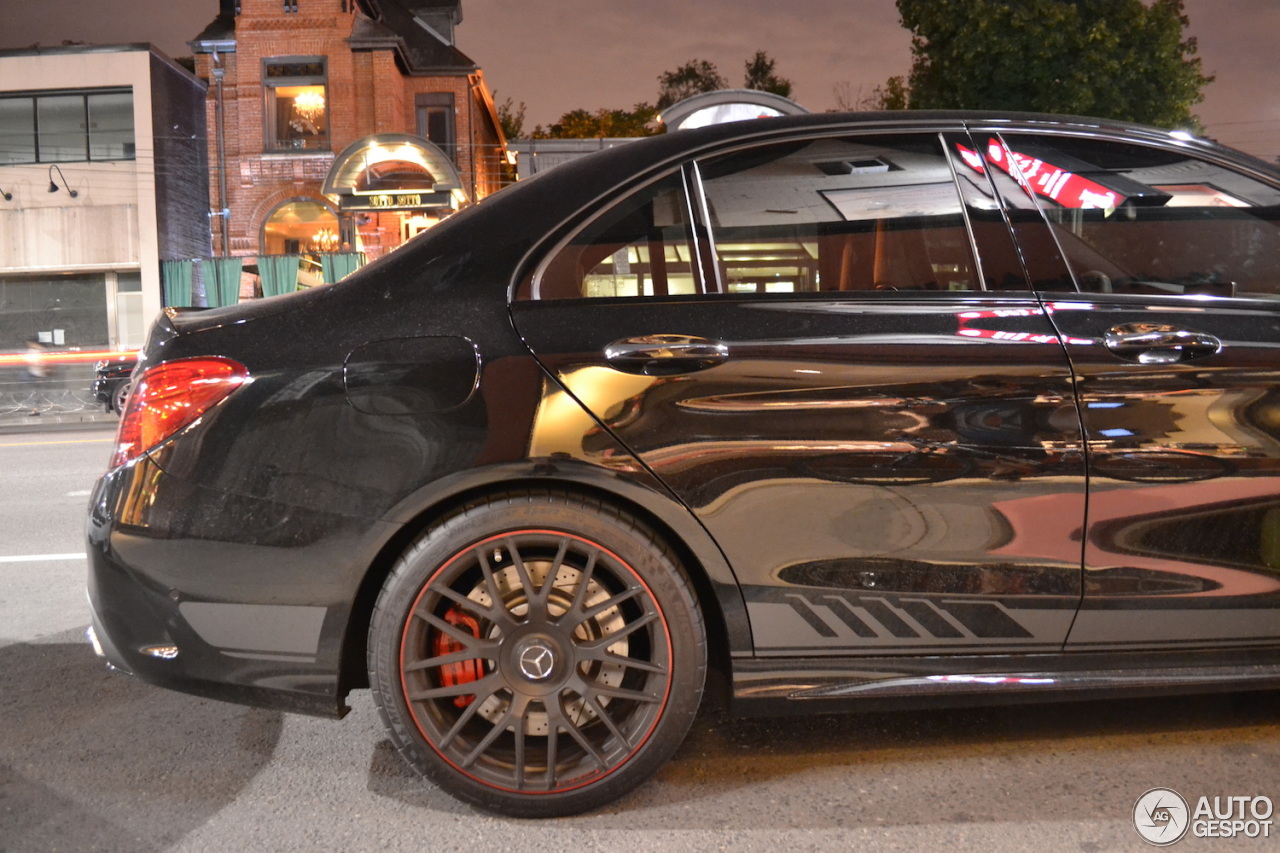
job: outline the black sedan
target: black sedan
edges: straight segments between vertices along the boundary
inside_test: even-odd
[[[114,356],[96,362],[90,389],[95,399],[109,412],[122,413],[132,386],[132,373],[137,364],[138,358],[133,352]]]
[[[1182,133],[1054,116],[913,113],[803,116],[670,133],[569,163],[454,216],[398,251],[333,286],[211,311],[168,310],[150,331],[110,467],[95,488],[87,524],[94,640],[112,665],[151,683],[226,700],[339,717],[349,691],[368,687],[404,759],[461,799],[509,815],[560,815],[601,806],[635,787],[677,750],[710,683],[744,712],[778,714],[933,703],[999,702],[1280,686],[1280,181],[1273,167]]]

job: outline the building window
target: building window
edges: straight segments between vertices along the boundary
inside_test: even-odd
[[[272,151],[329,150],[328,98],[325,62],[323,58],[286,59],[266,61],[264,72],[267,149]]]
[[[331,208],[320,201],[308,198],[297,198],[285,202],[272,211],[264,224],[262,241],[263,253],[269,255],[316,255],[338,251],[341,247],[341,242],[338,218]]]
[[[83,161],[88,159],[85,102],[83,96],[68,95],[42,97],[36,100],[39,154],[41,161],[54,162]]]
[[[416,95],[415,100],[417,134],[431,142],[445,152],[452,162],[457,163],[454,115],[454,97],[452,93],[429,93]]]
[[[89,122],[89,157],[90,161],[103,160],[135,159],[135,146],[133,130],[132,94],[127,92],[110,92],[106,93],[91,93],[86,96]]]
[[[87,349],[106,347],[110,342],[106,284],[103,275],[91,275],[5,278],[0,280],[0,305],[5,307],[0,314],[0,352],[22,351],[31,340],[48,350],[75,347]]]
[[[136,159],[132,91],[127,89],[33,94],[0,98],[0,164],[39,163],[55,163]]]

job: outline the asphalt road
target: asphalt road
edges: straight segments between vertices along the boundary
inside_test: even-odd
[[[1124,701],[775,720],[739,720],[707,708],[677,757],[646,786],[604,812],[546,822],[509,820],[485,815],[459,804],[413,774],[390,748],[365,691],[352,696],[353,713],[339,722],[257,710],[163,691],[107,671],[82,640],[87,615],[81,523],[88,490],[109,455],[112,433],[99,429],[0,435],[0,853],[48,851],[611,851],[1018,851],[1149,851],[1131,824],[1133,804],[1148,788],[1170,787],[1191,798],[1265,795],[1280,804],[1280,694],[1234,694],[1171,700]],[[1184,839],[1173,850],[1276,850],[1275,826],[1271,839]]]

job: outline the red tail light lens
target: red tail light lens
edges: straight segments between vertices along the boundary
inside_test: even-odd
[[[117,435],[116,449],[110,464],[110,468],[116,468],[142,455],[200,418],[203,414],[238,388],[248,379],[248,371],[244,366],[230,359],[219,357],[205,357],[170,361],[148,368],[136,382],[122,416]]]

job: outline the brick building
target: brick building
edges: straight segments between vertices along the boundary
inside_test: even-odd
[[[307,259],[334,252],[362,252],[371,259],[388,252],[444,216],[497,190],[506,149],[493,100],[478,66],[454,46],[454,28],[462,22],[461,0],[221,0],[220,15],[192,41],[198,76],[209,81],[207,108],[213,253],[232,256],[297,255]]]

